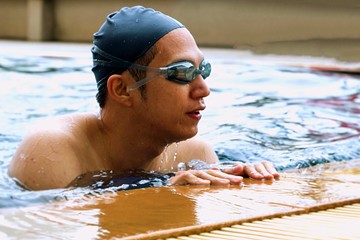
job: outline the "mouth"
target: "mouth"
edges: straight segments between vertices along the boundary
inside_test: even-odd
[[[201,110],[202,112],[205,108],[205,106],[202,107],[197,109],[196,109],[187,113],[189,116],[197,120],[200,120],[202,115],[201,114]]]
[[[201,119],[201,115],[199,111],[195,111],[193,112],[186,113],[189,114],[187,115],[194,119],[199,120]]]

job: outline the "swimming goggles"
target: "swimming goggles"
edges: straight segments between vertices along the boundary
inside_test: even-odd
[[[198,70],[191,62],[187,61],[183,61],[171,64],[165,67],[157,68],[150,67],[136,64],[132,64],[129,68],[133,68],[137,69],[150,71],[155,73],[155,75],[140,80],[131,85],[127,86],[127,91],[134,90],[146,84],[157,76],[162,75],[168,80],[176,83],[183,84],[187,84],[191,82],[199,75],[200,75],[205,79],[210,75],[211,71],[211,64],[203,60],[199,66]]]
[[[116,57],[102,50],[96,46],[93,45],[92,52],[100,55],[110,60],[109,61],[105,60],[98,59],[94,59],[94,66],[98,65],[106,67],[119,68],[123,68],[125,69],[130,68],[137,69],[145,71],[150,71],[155,73],[153,76],[142,79],[126,87],[128,92],[136,89],[144,85],[156,77],[162,75],[168,80],[176,83],[183,84],[187,84],[194,80],[199,74],[205,79],[210,75],[211,71],[211,64],[203,60],[200,64],[198,69],[189,61],[184,61],[173,63],[165,67],[158,68],[150,67],[134,63],[132,63]],[[105,77],[99,81],[106,79]]]

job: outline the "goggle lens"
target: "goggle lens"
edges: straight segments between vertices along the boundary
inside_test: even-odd
[[[195,79],[199,74],[205,79],[210,75],[211,71],[211,64],[203,60],[200,65],[198,70],[191,62],[183,62],[175,63],[170,65],[163,69],[166,71],[164,75],[165,75],[166,79],[173,81],[178,83],[185,84],[189,83]]]
[[[192,63],[187,61],[179,62],[171,64],[166,67],[158,68],[154,68],[140,65],[136,64],[132,64],[129,68],[134,68],[146,71],[147,70],[155,71],[157,74],[153,76],[142,79],[127,87],[127,92],[138,88],[144,85],[159,75],[163,75],[167,79],[170,81],[181,84],[187,84],[194,80],[199,74],[205,79],[210,75],[211,71],[211,64],[203,60],[199,66],[198,70]]]

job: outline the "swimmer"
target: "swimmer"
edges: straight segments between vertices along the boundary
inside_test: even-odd
[[[46,120],[28,134],[19,145],[9,166],[9,175],[27,188],[34,190],[65,188],[77,177],[86,173],[105,170],[124,171],[135,170],[169,172],[180,163],[187,163],[194,159],[199,159],[209,164],[215,164],[219,161],[217,155],[209,144],[197,137],[198,123],[202,117],[201,113],[206,107],[204,99],[211,93],[205,79],[211,74],[211,66],[197,45],[193,37],[186,27],[178,21],[153,9],[137,6],[123,8],[109,15],[98,31],[94,35],[92,51],[93,57],[93,72],[95,76],[98,90],[96,97],[100,107],[99,113],[77,113],[61,116]],[[219,185],[238,184],[242,182],[243,177],[271,180],[280,176],[270,161],[252,164],[238,164],[221,171],[217,169],[190,170],[182,169],[170,178],[170,185]]]

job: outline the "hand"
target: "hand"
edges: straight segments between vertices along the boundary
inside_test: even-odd
[[[217,169],[210,169],[206,170],[196,170],[178,171],[175,176],[170,178],[170,184],[173,185],[221,185],[238,184],[242,184],[243,177],[234,175],[235,174],[230,174],[220,171]]]
[[[241,184],[243,180],[243,177],[249,177],[254,179],[263,180],[271,180],[278,179],[280,175],[276,170],[272,163],[267,161],[256,163],[251,164],[235,163],[233,167],[227,168],[221,171],[217,168],[213,168],[209,170],[198,170],[178,171],[175,176],[170,178],[170,184],[173,185],[218,185]]]
[[[222,170],[226,173],[238,176],[248,177],[261,180],[261,179],[270,180],[277,179],[281,176],[280,175],[276,170],[273,164],[272,163],[267,161],[263,161],[263,162],[256,163],[250,164],[251,163],[246,164],[238,163],[233,166],[233,167]]]

